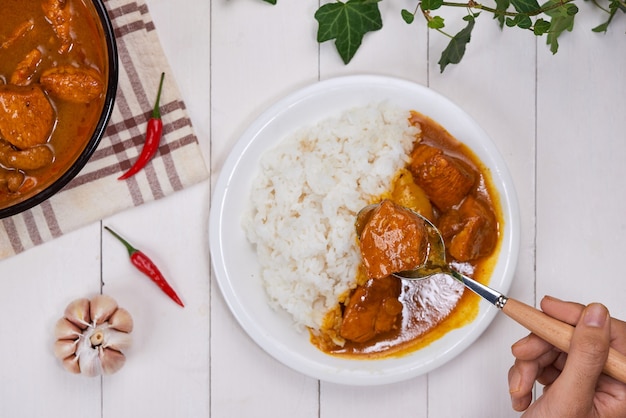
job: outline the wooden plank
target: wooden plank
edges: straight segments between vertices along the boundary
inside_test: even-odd
[[[326,42],[320,46],[320,74],[323,79],[340,76],[358,74],[375,74],[402,78],[426,85],[427,81],[427,36],[424,27],[416,24],[408,25],[401,20],[399,4],[392,2],[380,2],[383,29],[366,34],[362,44],[351,62],[346,66],[337,53],[333,42]],[[347,418],[360,418],[366,416],[384,416],[405,415],[409,410],[412,417],[428,417],[428,378],[424,375],[405,382],[371,387],[359,387],[339,385],[321,382],[320,407],[321,417],[341,416]],[[317,31],[317,23],[311,19],[307,24]]]
[[[280,2],[275,6],[259,1],[212,2],[212,52],[211,83],[212,152],[211,159],[212,173],[218,173],[225,159],[238,137],[261,112],[288,93],[317,80],[318,72],[317,46],[304,24],[312,18],[314,3]],[[261,350],[243,331],[228,310],[214,280],[211,301],[211,415],[217,417],[257,416],[266,412],[276,417],[318,417],[318,382],[286,367]]]
[[[607,34],[594,34],[590,29],[601,22],[604,16],[585,13],[578,16],[575,31],[563,35],[558,53],[554,56],[545,48],[539,48],[538,73],[537,259],[537,296],[549,294],[562,299],[578,301],[585,304],[595,301],[606,303],[614,317],[626,318],[626,309],[623,302],[626,291],[626,284],[616,268],[626,245],[626,226],[624,215],[626,211],[626,197],[624,190],[626,147],[624,140],[626,121],[624,117],[624,95],[626,84],[622,70],[626,64],[626,54],[615,52],[621,48],[626,23],[618,18]]]
[[[328,418],[340,416],[345,418],[388,416],[397,416],[401,413],[408,414],[412,417],[423,418],[430,416],[428,412],[428,382],[426,376],[424,376],[406,381],[380,386],[363,387],[351,386],[342,386],[323,382],[321,393],[320,417]]]
[[[206,235],[199,232],[206,227],[207,195],[205,187],[196,186],[159,201],[145,205],[104,220],[104,224],[109,226],[152,259],[186,305],[182,308],[166,296],[157,285],[131,265],[126,249],[106,231],[102,237],[104,268],[103,272],[104,292],[116,298],[119,304],[130,312],[134,320],[133,345],[127,354],[127,363],[119,373],[103,380],[103,412],[105,417],[136,416],[209,416],[209,343],[210,329],[209,282]]]
[[[442,74],[437,63],[448,40],[434,32],[431,36],[430,53],[430,86],[448,97],[471,115],[493,140],[506,162],[513,178],[520,205],[522,231],[517,271],[509,295],[529,303],[534,304],[534,158],[534,110],[535,106],[534,85],[535,78],[534,39],[530,34],[522,31],[500,31],[496,23],[484,16],[478,19],[464,58],[459,65],[449,65]],[[429,413],[435,417],[460,416],[518,416],[511,410],[507,382],[507,372],[513,361],[509,346],[527,332],[500,313],[475,343],[455,359],[429,375]],[[454,21],[453,14],[446,20],[450,23]],[[450,402],[451,393],[456,401]]]
[[[0,318],[0,332],[3,337],[2,363],[2,376],[0,380],[0,416],[6,417],[29,416],[59,416],[80,418],[87,416],[100,416],[101,407],[100,379],[71,374],[63,369],[53,352],[55,322],[63,316],[66,305],[77,298],[94,296],[100,292],[100,253],[98,229],[95,225],[75,231],[53,241],[31,249],[0,263],[0,304],[2,311]]]
[[[127,353],[127,363],[119,374],[103,379],[103,417],[148,416],[185,417],[210,415],[209,339],[210,335],[210,280],[206,223],[209,203],[209,186],[208,181],[165,198],[119,214],[102,222],[110,226],[153,259],[185,304],[184,310],[173,302],[153,283],[131,265],[125,248],[106,232],[102,232],[104,289],[132,314],[134,319],[133,346]],[[209,75],[210,71],[210,3],[189,1],[183,3],[158,0],[148,0],[148,6],[172,71],[168,80],[176,83],[186,104],[207,163],[209,159],[210,101]]]

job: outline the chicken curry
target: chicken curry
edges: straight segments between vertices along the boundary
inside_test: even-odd
[[[446,258],[454,268],[483,283],[488,282],[498,251],[501,211],[488,171],[474,154],[436,122],[416,112],[412,112],[410,122],[421,127],[408,164],[396,174],[390,190],[377,200],[381,203],[370,216],[362,230],[359,244],[363,260],[357,276],[357,286],[346,295],[342,303],[325,317],[325,322],[321,333],[312,335],[312,342],[325,352],[330,354],[370,358],[401,354],[413,351],[430,343],[452,329],[463,325],[474,319],[478,311],[478,298],[470,292],[464,292],[462,285],[445,275],[437,275],[425,281],[408,281],[395,278],[391,273],[414,268],[422,264],[426,256],[427,236],[423,223],[411,211],[417,212],[431,221],[441,231],[446,247]],[[431,286],[428,281],[439,281],[436,286]]]
[[[80,0],[3,0],[2,24],[0,28],[0,155],[0,208],[9,206],[32,195],[57,179],[78,157],[94,132],[104,105],[108,76],[106,45],[96,11],[90,1]]]

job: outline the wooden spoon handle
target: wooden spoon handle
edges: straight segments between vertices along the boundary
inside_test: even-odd
[[[501,310],[508,316],[523,326],[530,331],[559,349],[564,352],[569,352],[570,343],[573,335],[574,327],[549,316],[543,312],[535,308],[514,299],[509,299]],[[611,348],[603,372],[623,383],[626,383],[626,356]]]

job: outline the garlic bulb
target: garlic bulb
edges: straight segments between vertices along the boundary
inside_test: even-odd
[[[125,363],[125,356],[122,352],[129,348],[132,342],[130,334],[133,327],[133,321],[131,315],[124,309],[119,307],[114,299],[106,295],[98,295],[90,299],[83,298],[72,301],[65,309],[64,316],[57,321],[54,332],[56,340],[54,346],[54,354],[61,361],[64,368],[73,373],[78,373],[88,376],[97,376],[103,374],[112,374],[119,370]]]

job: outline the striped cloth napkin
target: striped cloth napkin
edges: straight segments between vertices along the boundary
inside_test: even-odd
[[[144,1],[122,0],[104,0],[115,30],[120,63],[119,80],[115,107],[105,135],[95,153],[81,172],[57,194],[45,202],[23,213],[0,220],[0,259],[4,259],[123,210],[162,198],[208,178],[208,174],[194,130],[160,44],[156,30]],[[116,180],[134,162],[141,150],[145,140],[146,124],[155,102],[161,71],[166,73],[160,104],[163,127],[163,135],[159,150],[151,162],[139,173],[125,181]]]

